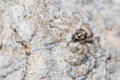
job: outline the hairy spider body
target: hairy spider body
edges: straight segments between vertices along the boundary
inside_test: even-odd
[[[96,49],[100,46],[98,42],[100,40],[99,37],[94,37],[92,30],[88,24],[83,24],[80,28],[75,31],[75,32],[71,37],[71,41],[67,44],[69,47],[72,53],[74,53],[74,55],[68,59],[70,60],[66,61],[70,63],[69,64],[76,67],[76,66],[79,67],[81,67],[83,63],[85,66],[86,62],[90,62],[91,65],[92,63],[92,67],[87,70],[85,74],[87,73],[89,74],[96,65],[97,61],[96,56],[94,53],[96,53],[98,49]],[[74,71],[74,67],[73,70],[72,71],[71,69],[70,76],[72,72],[73,71],[73,73],[77,73],[76,74],[81,76],[82,75],[76,72],[77,71],[78,71],[78,67],[76,70],[76,71]]]
[[[75,52],[77,49],[78,54],[85,54],[92,49],[91,46],[95,44],[97,40],[98,43],[100,39],[99,37],[94,37],[93,33],[89,25],[87,24],[83,24],[80,28],[76,30],[74,34],[72,35],[71,40],[67,45],[67,46],[71,46],[72,47],[72,45],[68,45],[72,42],[74,43],[78,43],[78,45],[76,47]],[[74,50],[72,49],[71,50],[74,52]],[[100,45],[99,46],[100,48]],[[79,47],[80,46],[82,47]]]
[[[80,29],[76,30],[76,31],[72,36],[72,38],[73,42],[77,42],[81,40],[85,40],[87,37],[87,32],[83,29]]]
[[[85,41],[89,38],[92,38],[93,37],[93,33],[89,25],[88,24],[84,24],[79,28],[81,29],[76,30],[76,31],[72,36],[73,43],[74,42]]]
[[[72,35],[71,40],[67,45],[69,45],[70,42],[79,42],[80,44],[84,44],[85,46],[85,43],[90,43],[94,41],[93,33],[89,25],[87,24],[83,24],[80,28],[76,30],[74,34]]]

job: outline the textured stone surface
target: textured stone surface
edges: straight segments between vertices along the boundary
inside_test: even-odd
[[[119,21],[120,17],[120,0],[0,0],[0,80],[120,80],[120,58],[119,60],[120,54],[120,25]],[[85,49],[89,49],[89,53],[88,51],[81,55],[83,46],[73,42],[68,47],[67,45],[71,39],[71,35],[80,27],[82,23],[88,23],[94,32],[94,36],[100,36],[100,43],[96,42],[93,44],[86,44],[89,46]],[[76,48],[79,46],[79,52]],[[101,47],[98,46],[101,45]]]

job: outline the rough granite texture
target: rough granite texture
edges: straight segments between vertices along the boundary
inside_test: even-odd
[[[120,0],[0,0],[0,80],[120,80],[120,23]],[[75,50],[78,46],[81,51],[83,46],[77,43],[72,42],[69,47],[67,44],[71,40],[71,36],[74,32],[74,31],[80,27],[83,22],[89,24],[94,33],[94,36],[100,36],[100,42],[96,41],[92,44],[86,44],[89,46],[85,49],[89,50],[83,54],[78,50]]]

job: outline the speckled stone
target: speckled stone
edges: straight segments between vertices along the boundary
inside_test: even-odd
[[[0,0],[0,80],[74,80],[120,80],[120,61],[119,63],[120,51],[120,23],[119,21],[120,17],[119,10],[120,12],[120,0]],[[92,43],[91,48],[89,44],[90,51],[86,54],[79,54],[80,52],[77,53],[76,46],[77,48],[78,43],[71,43],[70,46],[66,46],[71,40],[71,36],[75,31],[75,30],[79,28],[82,23],[86,23],[90,25],[94,33],[94,36],[100,36],[100,41],[101,47],[96,47]],[[75,62],[83,61],[83,62],[77,65],[74,65]],[[114,54],[114,57],[110,57],[111,54]],[[94,46],[98,50],[94,51]],[[116,67],[111,67],[114,65]],[[69,57],[73,57],[72,59]]]

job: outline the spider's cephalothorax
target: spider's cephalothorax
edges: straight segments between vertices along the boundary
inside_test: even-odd
[[[72,36],[72,40],[75,42],[82,40],[85,40],[87,37],[87,32],[83,29],[80,29],[76,30],[76,31]]]
[[[72,35],[72,38],[73,42],[84,41],[89,38],[92,38],[93,37],[93,33],[89,26],[90,25],[84,24],[83,24],[80,29],[75,30],[77,31]]]

